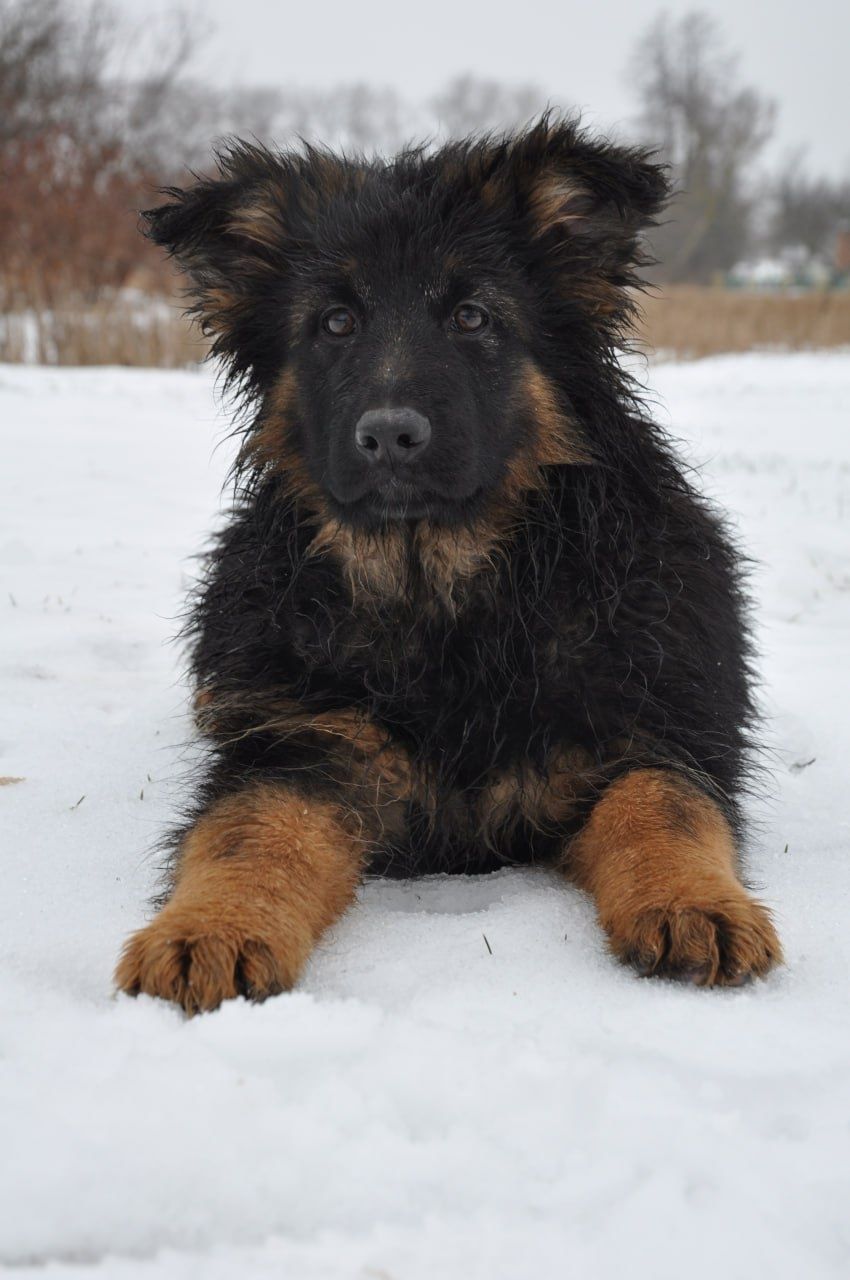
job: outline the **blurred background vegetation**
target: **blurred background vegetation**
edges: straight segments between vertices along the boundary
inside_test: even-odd
[[[274,87],[224,90],[191,74],[199,42],[198,23],[177,10],[130,25],[104,0],[78,8],[56,0],[0,0],[0,359],[78,364],[105,363],[184,365],[203,356],[203,340],[182,320],[174,269],[137,234],[137,210],[156,202],[155,189],[209,167],[213,141],[235,133],[285,145],[301,136],[354,150],[387,153],[412,140],[503,128],[527,121],[549,104],[570,111],[570,102],[550,103],[536,86],[511,87],[469,75],[454,80],[426,102],[410,101],[393,90],[354,84],[319,92]],[[644,340],[656,350],[683,357],[768,346],[794,348],[850,345],[850,180],[810,174],[800,154],[789,156],[779,171],[767,177],[760,162],[774,125],[775,105],[747,83],[745,71],[711,16],[696,11],[673,17],[662,13],[640,39],[624,72],[633,90],[635,113],[629,136],[657,148],[670,165],[677,194],[667,220],[652,233],[651,249],[659,261],[645,305]],[[122,59],[132,46],[134,75],[122,74]]]

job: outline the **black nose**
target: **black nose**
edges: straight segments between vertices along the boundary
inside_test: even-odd
[[[425,450],[431,438],[431,425],[426,417],[414,409],[405,407],[377,409],[365,412],[358,421],[355,430],[355,441],[358,451],[371,463],[385,462],[394,465],[408,464],[417,460]]]

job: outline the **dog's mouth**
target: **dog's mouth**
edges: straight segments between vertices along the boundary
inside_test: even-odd
[[[392,476],[380,486],[369,490],[352,501],[340,503],[340,514],[353,524],[375,528],[385,525],[423,521],[436,525],[453,525],[467,520],[479,504],[482,490],[478,490],[461,498],[453,497]]]
[[[421,489],[415,485],[392,474],[379,488],[367,493],[362,500],[363,506],[372,516],[384,522],[426,519],[437,503],[437,496]]]

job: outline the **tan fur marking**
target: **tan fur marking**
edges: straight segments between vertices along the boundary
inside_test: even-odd
[[[255,466],[268,468],[280,472],[286,472],[296,460],[291,436],[293,420],[297,412],[298,396],[297,377],[293,368],[286,368],[264,400],[258,426],[246,440],[243,453]]]
[[[753,975],[762,976],[781,960],[781,948],[767,911],[747,894],[736,875],[736,848],[730,826],[716,804],[690,784],[662,770],[635,770],[612,784],[597,803],[585,827],[568,850],[565,868],[593,896],[612,949],[621,961],[633,963],[641,972],[685,976],[702,985],[735,985]]]
[[[223,1000],[243,993],[257,1000],[292,987],[321,934],[338,919],[354,899],[364,852],[363,842],[335,805],[304,799],[281,788],[264,783],[217,802],[184,839],[174,892],[155,920],[127,940],[115,974],[116,986],[131,994],[143,993],[175,1001],[189,1013],[215,1009]]]
[[[480,201],[485,209],[490,209],[503,202],[509,189],[503,176],[497,174],[490,177],[482,183],[478,180],[480,184],[478,189]]]
[[[214,691],[208,687],[204,687],[197,690],[192,699],[192,707],[200,723],[202,715],[206,708],[210,706],[214,699]]]
[[[328,737],[351,764],[353,778],[362,782],[366,773],[370,774],[376,788],[380,789],[381,784],[390,789],[394,798],[408,797],[414,792],[414,775],[410,760],[390,739],[387,733],[376,724],[367,714],[355,708],[347,708],[315,714],[305,710],[296,702],[277,704],[275,721],[265,723],[260,727],[290,731],[304,729]]]
[[[316,180],[317,193],[323,200],[328,200],[348,189],[354,192],[361,190],[366,180],[368,170],[352,167],[351,163],[331,154],[316,154],[311,158],[310,171]]]
[[[310,554],[334,554],[344,571],[353,597],[363,601],[371,597],[377,602],[404,598],[408,588],[408,554],[418,557],[420,564],[436,595],[449,610],[455,607],[458,588],[476,573],[493,566],[503,529],[507,522],[484,518],[471,527],[437,528],[421,521],[413,532],[413,543],[408,549],[405,529],[391,527],[375,532],[357,530],[330,518],[321,523],[310,547]]]
[[[261,703],[235,695],[216,695],[210,691],[202,707],[195,706],[199,729],[222,740],[232,740],[255,733],[273,733],[281,741],[306,733],[328,739],[326,748],[348,791],[349,801],[348,812],[374,838],[400,835],[404,824],[403,804],[413,798],[424,801],[428,790],[408,756],[366,713],[352,707],[314,714],[287,696],[265,691]],[[228,738],[228,723],[243,723],[250,720],[250,729],[241,729]]]
[[[616,285],[598,275],[583,280],[575,280],[571,286],[571,292],[574,299],[581,302],[591,314],[599,316],[609,316],[623,310],[624,302],[623,291]]]
[[[424,524],[417,529],[416,542],[419,555],[427,576],[440,596],[450,607],[454,605],[456,588],[483,570],[495,567],[495,557],[499,552],[499,545],[508,530],[491,516],[485,516],[472,527],[440,529]]]
[[[311,555],[333,554],[346,576],[352,597],[358,599],[373,597],[380,599],[392,599],[403,595],[406,588],[406,566],[404,536],[400,529],[393,527],[374,533],[353,528],[330,516],[321,522],[308,550]]]
[[[586,199],[588,192],[562,174],[549,173],[539,180],[530,194],[530,204],[538,235],[542,235],[556,225],[565,225],[582,220],[583,216],[580,206],[581,202]]]
[[[207,336],[224,335],[232,328],[239,303],[239,298],[235,292],[224,287],[208,287],[203,290],[201,298],[201,309],[196,319],[202,333]]]
[[[273,248],[279,241],[283,233],[283,227],[279,213],[270,199],[268,203],[259,202],[236,210],[230,220],[229,231],[266,248]]]
[[[211,321],[221,320],[226,317],[236,301],[235,295],[228,289],[221,287],[209,287],[204,292],[204,301],[205,309]]]
[[[579,227],[592,216],[589,212],[590,193],[561,174],[548,174],[538,181],[529,199],[538,238],[556,227],[568,229]],[[622,289],[596,272],[591,277],[571,277],[569,285],[570,295],[573,300],[582,302],[590,314],[602,317],[612,316],[623,310],[624,298]]]
[[[543,835],[557,835],[563,824],[575,815],[578,805],[591,791],[597,779],[591,756],[579,747],[558,752],[548,764],[545,773],[541,774],[524,764],[499,776],[482,793],[479,808],[482,835],[490,844],[497,835],[508,833],[522,819]]]
[[[515,482],[524,489],[538,488],[545,482],[539,468],[550,465],[583,465],[592,462],[592,456],[581,438],[579,426],[567,418],[559,406],[557,390],[539,367],[530,360],[526,362],[522,378],[522,405],[534,424],[534,438],[514,461],[512,474]]]
[[[543,467],[557,465],[585,465],[592,461],[591,453],[582,441],[579,428],[566,417],[559,407],[556,390],[539,367],[529,359],[522,374],[519,408],[533,424],[533,437],[509,460],[506,479],[502,487],[502,500],[508,511],[515,511],[526,493],[544,488],[546,482]]]
[[[242,464],[269,471],[279,477],[285,489],[293,499],[306,503],[318,519],[328,518],[328,508],[324,496],[309,474],[306,462],[295,440],[295,423],[297,418],[299,389],[295,369],[287,368],[265,398],[257,426],[245,440],[240,458]]]

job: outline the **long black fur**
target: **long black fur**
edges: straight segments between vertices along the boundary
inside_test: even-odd
[[[476,840],[458,814],[494,776],[527,764],[544,775],[556,747],[581,747],[593,763],[594,792],[636,765],[673,768],[717,799],[736,827],[753,717],[746,618],[739,556],[719,517],[695,491],[659,428],[650,420],[619,358],[634,310],[635,265],[641,265],[640,231],[662,208],[665,175],[647,154],[591,139],[573,123],[546,120],[519,137],[474,140],[388,162],[341,161],[310,149],[284,155],[236,143],[221,159],[221,173],[147,215],[151,237],[170,248],[190,274],[198,312],[248,407],[247,439],[266,422],[272,389],[291,359],[299,366],[301,401],[329,385],[289,316],[316,282],[332,274],[350,243],[362,261],[366,225],[380,252],[391,236],[405,240],[413,268],[448,243],[474,274],[483,268],[514,301],[525,327],[493,358],[502,364],[480,384],[513,375],[520,346],[543,372],[591,455],[590,463],[547,465],[543,487],[526,493],[504,546],[451,604],[437,595],[417,561],[413,521],[404,523],[409,559],[403,592],[383,601],[355,593],[334,555],[309,553],[316,530],[315,506],[267,461],[243,451],[231,520],[212,548],[190,622],[193,680],[212,695],[212,713],[204,719],[211,753],[196,809],[252,779],[282,779],[310,793],[336,794],[344,783],[318,735],[262,729],[269,705],[283,696],[315,712],[354,707],[365,712],[432,782],[434,800],[426,813],[411,805],[405,845],[375,851],[373,868],[400,873],[479,869],[554,856],[567,832],[545,833],[520,825],[503,844]],[[531,190],[542,174],[556,170],[581,192],[564,223],[530,234]],[[281,227],[280,242],[258,244],[233,231],[232,214],[272,184]],[[434,518],[446,526],[473,527],[499,482],[488,476],[484,497],[447,499]],[[298,422],[298,446],[319,483],[327,462],[310,436],[316,424]],[[496,452],[500,467],[519,443],[506,427]],[[379,541],[387,527],[376,519],[366,533]],[[332,518],[345,522],[346,510],[331,498]]]

